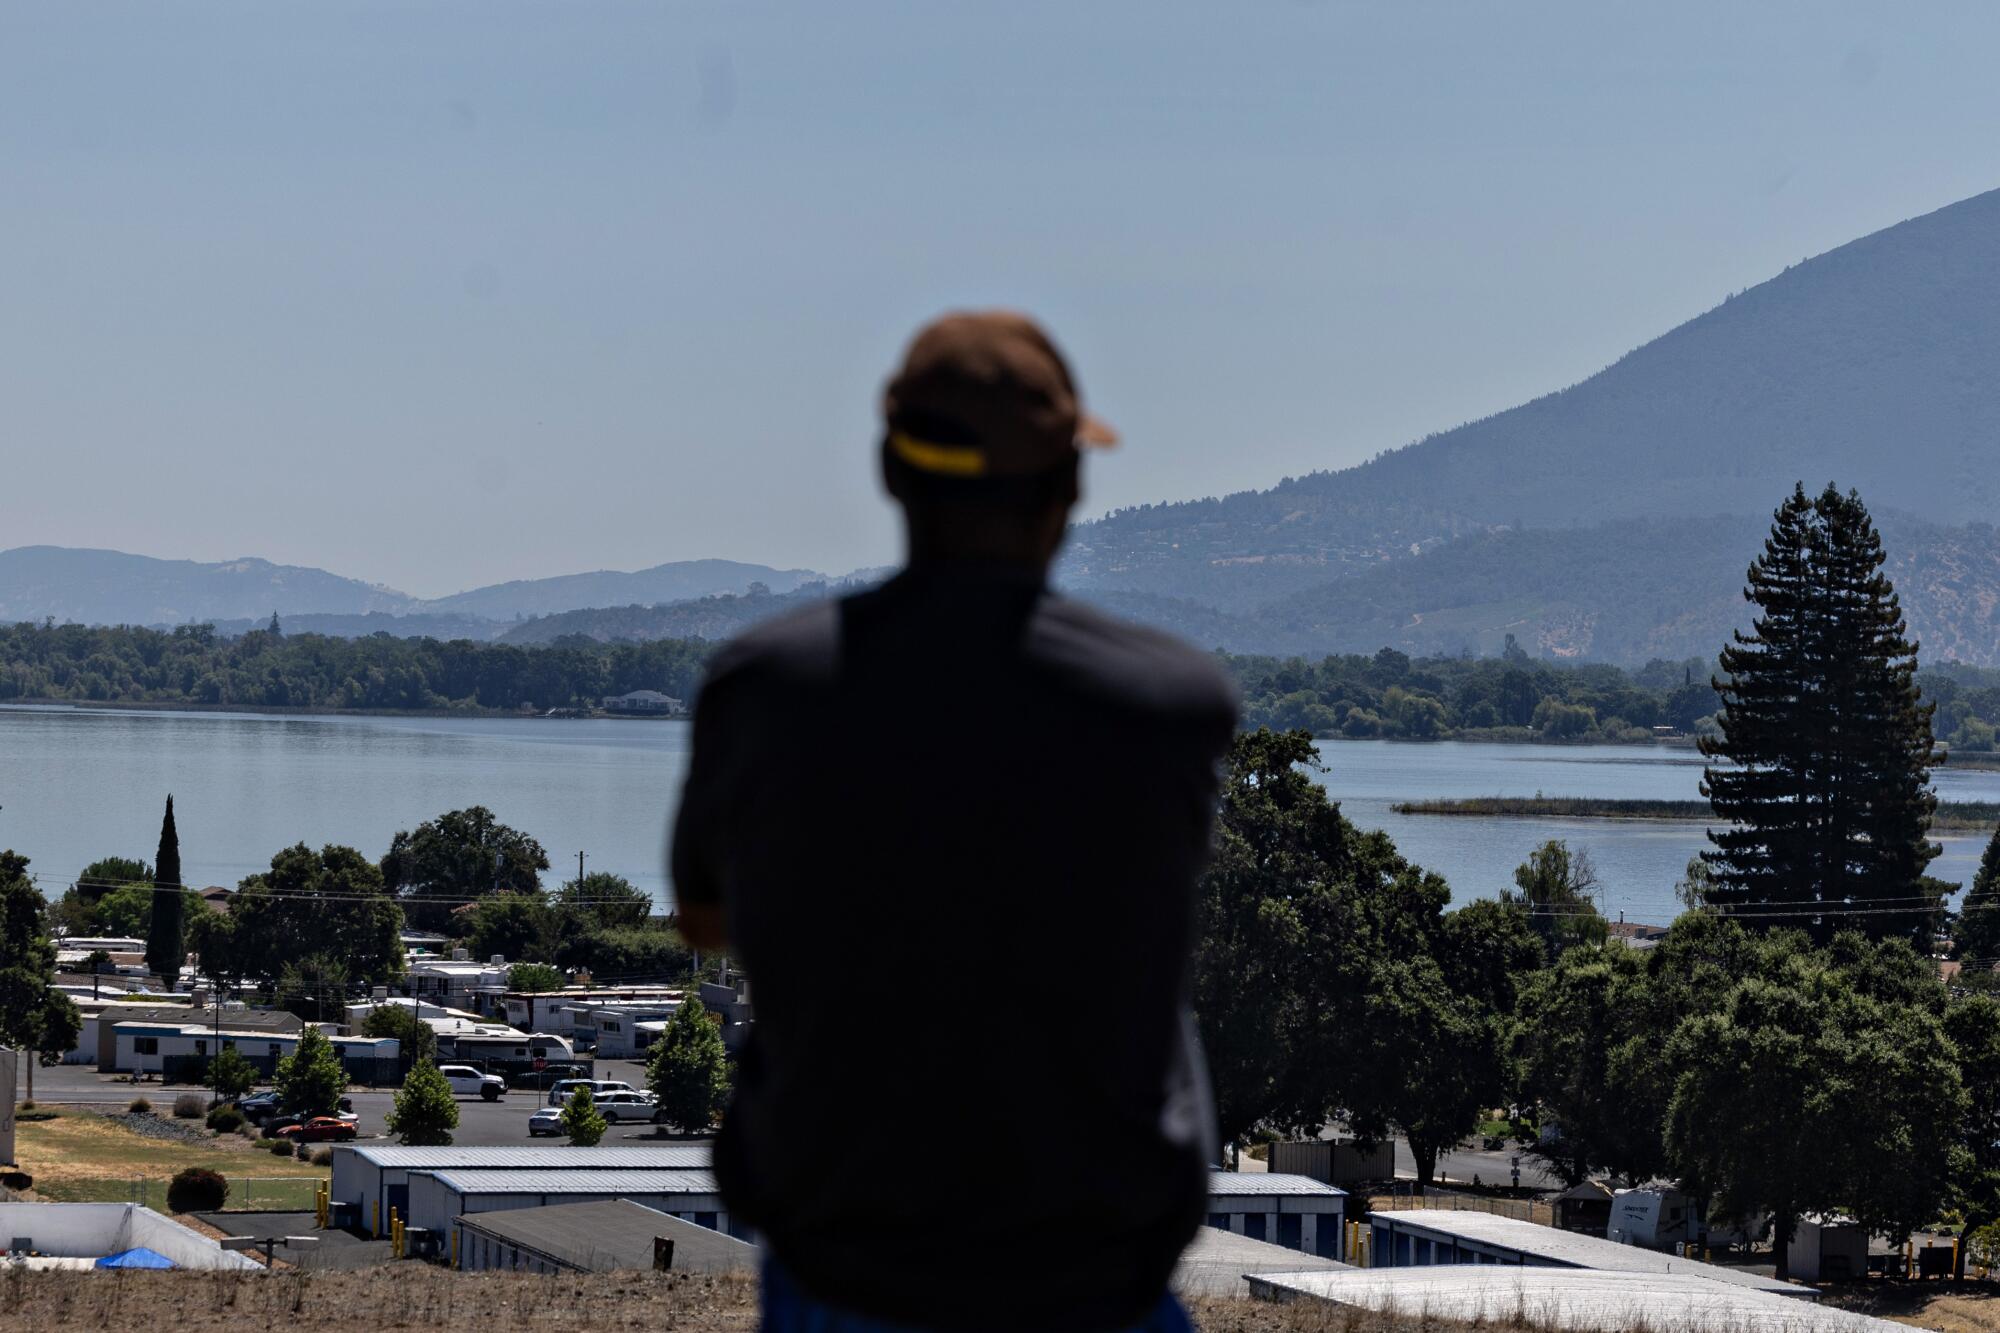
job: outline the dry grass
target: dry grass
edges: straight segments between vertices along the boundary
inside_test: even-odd
[[[149,1182],[148,1201],[163,1202],[165,1182],[185,1166],[205,1166],[232,1178],[329,1176],[329,1169],[293,1159],[279,1159],[238,1136],[228,1134],[204,1145],[144,1137],[111,1119],[87,1113],[70,1112],[52,1120],[20,1122],[17,1126],[16,1156],[21,1169],[34,1177],[36,1194],[50,1199],[78,1201],[131,1198],[132,1181]]]
[[[145,1327],[153,1333],[244,1333],[300,1327],[319,1333],[369,1333],[495,1326],[556,1330],[672,1330],[681,1333],[752,1333],[756,1326],[756,1282],[747,1276],[625,1274],[551,1277],[503,1274],[464,1274],[411,1262],[361,1272],[175,1273],[6,1272],[0,1276],[0,1309],[32,1312],[37,1333]],[[1314,1305],[1204,1299],[1190,1305],[1200,1333],[1541,1333],[1541,1325],[1511,1321],[1468,1324],[1416,1316],[1397,1317]],[[1986,1284],[1912,1284],[1837,1299],[1839,1305],[1949,1333],[1987,1333],[2000,1328],[2000,1289]]]

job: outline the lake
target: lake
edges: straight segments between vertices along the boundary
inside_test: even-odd
[[[45,890],[54,895],[89,861],[111,854],[152,858],[164,796],[173,791],[186,882],[230,885],[267,866],[273,852],[295,842],[348,844],[378,858],[397,832],[451,808],[480,803],[537,838],[551,855],[551,878],[573,876],[577,851],[588,853],[587,869],[621,873],[664,902],[670,890],[664,868],[665,835],[687,760],[690,729],[679,721],[304,716],[0,707],[0,843],[29,856]],[[1590,851],[1603,884],[1602,907],[1612,918],[1664,923],[1678,912],[1671,887],[1704,840],[1698,825],[1628,821],[1400,816],[1389,805],[1408,798],[1531,795],[1685,799],[1697,798],[1701,760],[1684,749],[1346,741],[1321,743],[1325,784],[1352,821],[1388,831],[1406,857],[1445,876],[1458,899],[1495,894],[1535,844],[1555,836]],[[1935,774],[1941,799],[2000,801],[2000,772],[1946,769]],[[1976,867],[1984,837],[1953,835],[1931,871],[1943,879],[1968,882]],[[967,738],[966,763],[977,763],[977,737]]]

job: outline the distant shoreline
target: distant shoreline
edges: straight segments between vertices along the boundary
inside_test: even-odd
[[[1392,803],[1391,809],[1397,814],[1511,818],[1578,818],[1690,823],[1720,822],[1707,800],[1677,800],[1539,797],[1486,797],[1415,800]],[[2000,823],[2000,802],[1940,802],[1930,827],[1935,831],[1985,831]]]
[[[564,721],[605,719],[646,722],[686,722],[691,715],[615,713],[598,710],[582,714],[569,710],[552,715],[547,712],[497,708],[397,709],[343,709],[318,706],[281,706],[234,703],[216,704],[187,701],[111,701],[52,699],[13,699],[0,701],[0,711],[196,712],[250,714],[276,716],[317,716],[412,718],[508,718],[543,721]]]

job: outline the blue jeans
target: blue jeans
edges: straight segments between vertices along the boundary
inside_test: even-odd
[[[922,1327],[884,1321],[820,1303],[799,1289],[788,1273],[774,1259],[765,1258],[762,1276],[762,1333],[927,1333]],[[1163,1293],[1160,1302],[1143,1321],[1124,1330],[1109,1330],[1105,1333],[1195,1333],[1188,1317],[1171,1293]],[[968,1292],[967,1301],[977,1301],[978,1294]]]

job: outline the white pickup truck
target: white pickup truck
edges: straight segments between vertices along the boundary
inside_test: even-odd
[[[487,1101],[496,1101],[507,1091],[505,1081],[497,1075],[485,1074],[467,1065],[446,1065],[439,1068],[439,1073],[445,1078],[454,1096],[469,1096],[476,1095]]]

